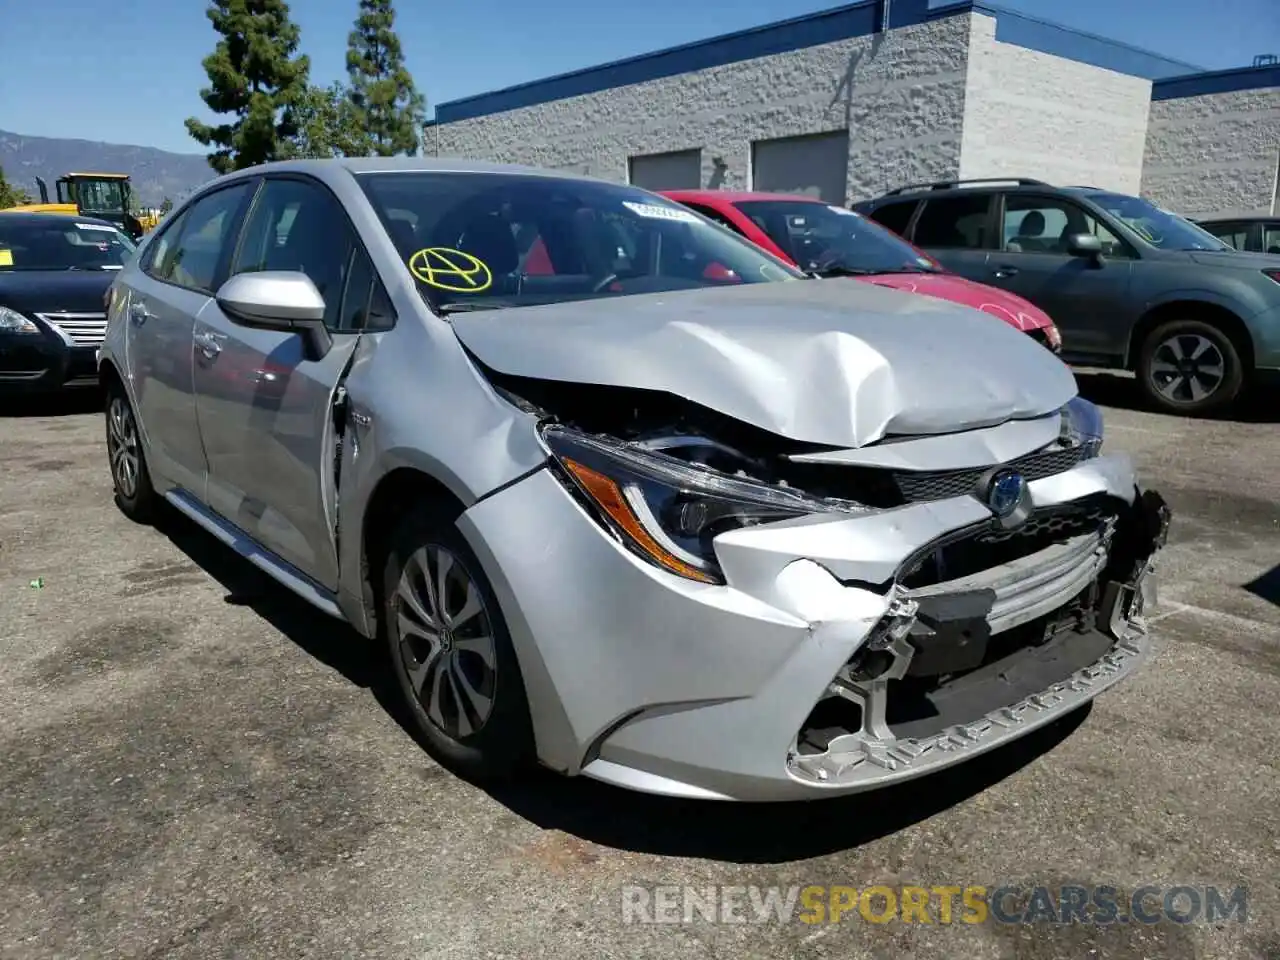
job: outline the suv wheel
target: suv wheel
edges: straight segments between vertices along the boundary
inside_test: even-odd
[[[1244,369],[1238,350],[1227,335],[1211,324],[1194,320],[1179,320],[1160,325],[1149,334],[1141,348],[1137,372],[1138,381],[1146,397],[1161,410],[1178,414],[1202,414],[1223,408],[1236,400],[1244,385]]]
[[[121,386],[114,384],[107,389],[105,414],[107,447],[114,490],[114,498],[120,510],[130,519],[143,524],[153,518],[157,497],[150,479],[135,415],[127,395]]]
[[[394,670],[401,692],[430,753],[441,763],[473,781],[508,777],[528,766],[534,755],[532,728],[521,673],[497,600],[477,558],[450,518],[426,509],[415,512],[397,532],[384,569],[382,612]]]

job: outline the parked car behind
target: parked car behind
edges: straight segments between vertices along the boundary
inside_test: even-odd
[[[50,213],[6,213],[0,220],[0,394],[48,392],[74,387],[98,385],[95,354],[106,329],[105,295],[116,273],[136,250],[132,240],[112,224],[104,220]]]
[[[1236,250],[1280,256],[1280,216],[1255,216],[1253,217],[1205,218],[1196,220],[1197,225]]]
[[[1049,315],[1023,298],[991,286],[972,282],[944,268],[938,261],[880,225],[852,211],[803,196],[750,192],[665,190],[662,194],[729,228],[788,263],[821,277],[847,276],[893,288],[937,297],[988,312],[1032,337],[1057,353],[1061,348],[1061,336]]]
[[[908,779],[971,758],[1068,713],[1134,671],[1150,652],[1141,614],[1169,516],[1158,494],[1140,489],[1127,456],[1105,450],[1101,418],[1059,359],[1010,327],[944,301],[871,285],[817,282],[671,201],[636,188],[558,173],[460,161],[404,158],[285,162],[232,173],[203,188],[167,220],[116,280],[101,372],[108,391],[107,448],[117,504],[140,520],[163,499],[314,605],[384,644],[409,711],[437,759],[471,777],[507,776],[535,759],[556,770],[650,792],[695,798],[756,800],[832,796]],[[257,370],[269,357],[279,378],[266,405],[255,382],[213,374],[224,361]],[[526,259],[537,244],[548,260],[531,276]]]
[[[1034,179],[983,181],[948,181],[902,188],[856,207],[900,234],[960,274],[1020,294],[1049,312],[1063,333],[1063,358],[1073,363],[1134,370],[1141,389],[1157,407],[1173,413],[1198,414],[1229,406],[1251,381],[1275,385],[1280,378],[1280,264],[1273,258],[1238,253],[1201,229],[1139,197],[1088,187],[1056,187]]]

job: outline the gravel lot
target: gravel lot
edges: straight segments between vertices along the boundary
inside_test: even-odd
[[[101,419],[93,399],[23,406],[0,424],[0,957],[565,957],[884,957],[907,951],[922,958],[1280,958],[1280,789],[1273,749],[1280,736],[1280,431],[1274,422],[1181,421],[1124,408],[1128,383],[1081,375],[1087,393],[1107,404],[1108,445],[1128,450],[1177,511],[1153,625],[1159,652],[1144,671],[1062,725],[959,770],[889,794],[799,806],[708,806],[641,797],[547,775],[495,796],[441,771],[397,722],[376,651],[277,587],[186,521],[171,519],[159,530],[132,525],[111,505]],[[843,923],[623,925],[619,891],[628,884],[959,884],[1250,885],[1245,923],[1042,927]]]

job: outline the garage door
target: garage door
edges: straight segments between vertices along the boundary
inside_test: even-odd
[[[701,185],[701,149],[631,157],[629,161],[629,183],[651,191],[677,189],[699,189]]]
[[[834,204],[844,205],[846,198],[847,169],[849,155],[848,130],[839,132],[757,141],[752,145],[752,189],[759,191],[806,194]]]

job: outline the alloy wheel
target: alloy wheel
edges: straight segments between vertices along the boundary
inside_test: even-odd
[[[492,624],[480,590],[459,558],[443,546],[430,544],[417,550],[406,563],[395,595],[400,657],[414,695],[430,721],[454,740],[473,735],[482,728],[492,712],[495,691],[497,656]]]
[[[1149,374],[1154,390],[1170,402],[1176,404],[1197,403],[1209,397],[1221,387],[1226,377],[1226,361],[1219,347],[1210,338],[1194,333],[1174,334],[1159,344],[1152,355]]]
[[[108,450],[113,478],[120,495],[127,499],[135,497],[138,491],[140,456],[137,427],[128,402],[120,396],[114,396],[110,402],[107,415],[108,425]]]

